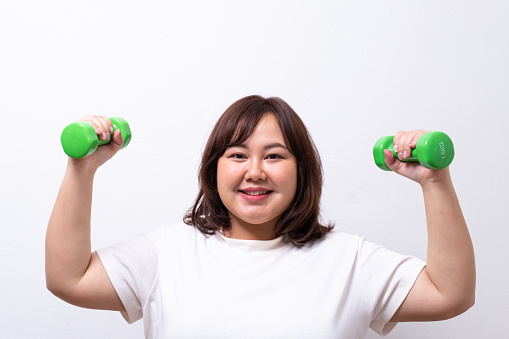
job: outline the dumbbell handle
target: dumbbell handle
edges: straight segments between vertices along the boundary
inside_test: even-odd
[[[410,157],[400,161],[417,161],[426,168],[433,169],[442,169],[448,167],[454,158],[454,147],[452,141],[447,134],[440,132],[428,132],[421,136],[418,141],[416,147],[412,149]],[[379,139],[375,144],[373,150],[373,154],[376,165],[380,168],[384,170],[390,171],[390,168],[386,165],[384,151],[386,149],[390,150],[399,160],[398,155],[394,150],[393,145],[393,136],[387,136]]]
[[[94,128],[90,123],[78,121],[67,125],[62,132],[61,137],[61,143],[65,153],[72,158],[83,158],[95,152],[98,146],[108,144],[113,139],[111,134],[109,140],[100,140]],[[127,121],[122,118],[109,118],[112,123],[114,132],[120,128],[122,137],[124,141],[122,148],[125,148],[130,142],[132,134]]]

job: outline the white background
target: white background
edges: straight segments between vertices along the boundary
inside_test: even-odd
[[[142,338],[142,322],[128,326],[118,313],[80,309],[60,301],[46,290],[44,272],[44,232],[67,163],[58,139],[64,126],[88,113],[124,117],[130,124],[134,135],[131,144],[98,172],[94,193],[92,245],[94,249],[117,243],[160,225],[179,221],[197,194],[196,175],[203,147],[215,121],[232,102],[248,94],[279,96],[288,101],[306,123],[322,155],[326,183],[323,196],[323,217],[347,232],[357,233],[396,251],[426,258],[425,218],[420,188],[413,182],[376,168],[372,159],[372,146],[379,137],[414,128],[446,131],[455,143],[456,157],[450,169],[475,245],[478,277],[477,300],[473,308],[457,318],[439,323],[400,324],[387,338],[501,338],[506,334],[509,276],[507,268],[509,230],[506,213],[509,208],[506,149],[509,105],[509,1],[358,1],[263,1],[19,1],[3,1],[0,7],[0,126],[3,138],[0,167],[0,338]]]

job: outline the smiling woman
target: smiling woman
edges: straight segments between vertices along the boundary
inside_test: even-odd
[[[200,190],[194,206],[183,219],[187,224],[193,225],[205,234],[213,234],[217,231],[239,235],[240,238],[271,239],[285,235],[289,242],[299,245],[320,238],[334,227],[330,225],[324,226],[319,222],[322,187],[322,167],[320,158],[312,139],[302,121],[291,107],[281,98],[266,98],[254,95],[240,99],[230,106],[221,117],[213,130],[203,153],[199,176]],[[253,198],[253,192],[265,191],[269,193]]]
[[[69,158],[67,170],[48,226],[46,242],[46,274],[48,288],[60,298],[79,306],[120,311],[129,323],[143,318],[146,338],[363,338],[369,327],[381,334],[387,334],[399,321],[442,320],[461,314],[473,304],[475,287],[475,263],[471,241],[447,168],[434,171],[417,164],[399,161],[390,151],[385,153],[386,164],[391,170],[420,184],[423,192],[428,230],[427,264],[415,257],[399,254],[367,241],[363,237],[344,233],[320,222],[320,201],[322,190],[322,170],[320,158],[304,124],[288,104],[281,99],[249,96],[232,104],[219,119],[210,136],[204,151],[199,174],[200,191],[193,206],[178,224],[160,227],[130,241],[91,252],[90,231],[93,180],[96,170],[113,156],[122,146],[122,134],[115,132],[110,143],[83,159]],[[408,152],[425,131],[399,132],[394,139],[399,150]],[[105,117],[84,117],[101,134],[111,130],[111,121]]]
[[[228,237],[242,239],[253,239],[270,240],[275,238],[275,230],[280,217],[287,209],[295,196],[297,184],[297,166],[296,159],[283,144],[284,140],[276,119],[272,113],[267,113],[262,118],[251,136],[243,143],[237,146],[229,147],[219,159],[217,167],[217,179],[218,193],[220,198],[231,217],[229,227],[223,230]]]

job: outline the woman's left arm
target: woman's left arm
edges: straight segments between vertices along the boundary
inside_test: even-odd
[[[419,183],[422,188],[424,200],[428,234],[428,241],[426,267],[422,271],[405,300],[391,320],[395,322],[408,321],[425,321],[442,320],[454,317],[466,311],[474,304],[476,279],[475,262],[473,246],[450,175],[449,168],[438,170],[430,170],[417,163],[401,162],[389,151],[385,151],[387,165],[395,172]],[[419,137],[426,131],[415,131],[411,132],[400,132],[393,139],[400,159],[404,159],[415,146]]]

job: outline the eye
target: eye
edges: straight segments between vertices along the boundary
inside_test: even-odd
[[[279,159],[284,159],[284,157],[278,154],[274,153],[268,155],[267,154],[266,159],[272,160]]]
[[[247,157],[244,154],[240,153],[234,153],[230,155],[229,158],[236,159],[244,159]]]

